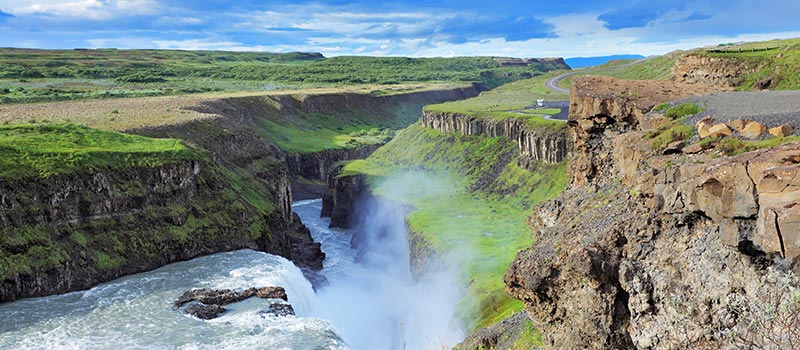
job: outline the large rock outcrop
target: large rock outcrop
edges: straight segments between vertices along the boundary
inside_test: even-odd
[[[660,98],[645,95],[648,89],[637,90],[628,82],[587,77],[573,85],[570,123],[575,149],[570,171],[571,185],[560,197],[536,207],[530,220],[535,244],[519,254],[508,270],[505,279],[510,295],[526,303],[526,311],[543,335],[547,349],[658,349],[719,348],[736,344],[737,335],[746,334],[754,317],[760,317],[750,307],[761,305],[769,280],[783,268],[796,265],[799,245],[796,237],[800,196],[796,180],[800,175],[800,143],[746,153],[736,157],[721,157],[708,151],[690,155],[661,155],[652,148],[646,132],[662,123],[664,118],[646,113]],[[615,87],[630,87],[640,98],[628,99],[610,91]]]
[[[678,57],[671,70],[673,78],[678,81],[688,83],[696,83],[729,87],[735,87],[741,85],[742,75],[751,74],[758,71],[759,67],[746,61],[733,58],[711,56],[703,54],[686,54]]]
[[[516,119],[491,120],[484,118],[456,113],[444,113],[425,111],[422,117],[423,126],[445,133],[456,132],[466,135],[471,135],[493,137],[506,137],[517,143],[521,158],[520,165],[527,168],[534,162],[541,162],[551,164],[558,163],[565,159],[570,149],[570,144],[567,136],[563,129],[556,127],[550,128],[546,127],[532,128],[520,120]]]

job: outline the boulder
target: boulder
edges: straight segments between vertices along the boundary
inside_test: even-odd
[[[263,287],[261,288],[249,288],[242,292],[238,292],[231,290],[197,289],[186,291],[175,303],[176,307],[180,307],[187,303],[194,301],[208,305],[226,305],[240,301],[255,296],[264,299],[281,299],[288,302],[288,298],[283,287]]]
[[[729,127],[739,133],[741,133],[749,122],[748,120],[744,119],[735,119],[737,120],[730,121],[726,123]]]
[[[679,140],[681,141],[676,141],[669,144],[667,146],[662,152],[663,155],[674,154],[680,153],[682,149],[683,149],[685,145],[685,141]]]
[[[751,139],[756,139],[762,136],[766,130],[766,127],[760,123],[753,121],[751,121],[746,124],[744,129],[739,133],[744,137]]]
[[[779,127],[770,128],[768,132],[772,135],[776,137],[784,137],[792,135],[794,131],[794,129],[791,125],[787,124],[783,124],[785,125],[777,126]]]
[[[686,154],[696,154],[708,149],[712,148],[714,144],[712,143],[705,143],[697,142],[682,148],[682,152]]]
[[[706,117],[706,118],[701,119],[695,126],[697,130],[700,137],[700,138],[704,138],[709,136],[711,128],[715,125],[714,124],[715,120],[714,119],[710,117]]]
[[[216,318],[220,315],[226,311],[226,309],[218,305],[208,305],[201,303],[192,303],[183,310],[184,314],[188,314],[203,320],[208,320]]]
[[[732,131],[726,124],[722,123],[714,125],[709,129],[708,137],[715,138],[731,136],[733,132]]]
[[[263,311],[259,312],[259,314],[266,315],[272,315],[276,316],[283,317],[291,315],[295,315],[295,311],[291,305],[287,303],[273,303],[269,305],[268,309]]]

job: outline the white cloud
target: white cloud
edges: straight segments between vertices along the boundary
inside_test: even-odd
[[[552,25],[556,28],[553,31],[556,35],[562,38],[572,38],[579,36],[602,33],[608,32],[603,21],[599,20],[597,14],[581,13],[577,13],[554,17],[543,18],[544,22]]]
[[[106,20],[118,17],[136,15],[150,15],[155,14],[162,10],[162,6],[154,0],[79,0],[57,1],[19,0],[0,0],[0,8],[15,15],[45,14],[58,17],[64,17],[83,18],[93,20]]]

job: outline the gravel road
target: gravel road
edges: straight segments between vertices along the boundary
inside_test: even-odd
[[[795,91],[772,91],[750,92],[726,92],[703,96],[695,96],[680,100],[674,103],[692,102],[705,107],[706,111],[687,119],[687,123],[693,124],[708,115],[721,122],[744,118],[760,122],[768,127],[772,127],[788,123],[795,127],[795,134],[799,134],[800,124],[800,90]]]

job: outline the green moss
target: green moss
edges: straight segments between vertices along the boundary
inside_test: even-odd
[[[73,231],[71,235],[70,234],[70,239],[74,242],[83,247],[86,247],[88,241],[86,237],[82,232],[78,231]]]
[[[23,124],[8,126],[0,126],[0,177],[7,178],[45,177],[62,174],[113,168],[154,167],[177,161],[198,158],[197,152],[189,149],[180,141],[173,139],[157,139],[92,129],[81,126],[66,124]]]
[[[509,349],[510,350],[523,350],[538,349],[543,347],[542,336],[529,319],[526,319],[523,330],[519,337]]]
[[[124,259],[118,256],[111,257],[105,253],[100,252],[96,252],[93,256],[94,261],[98,269],[103,270],[112,270],[117,268],[121,266],[124,261]]]

